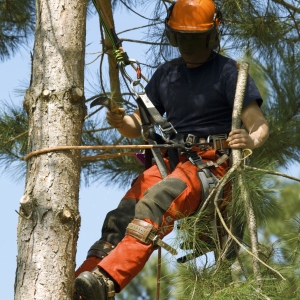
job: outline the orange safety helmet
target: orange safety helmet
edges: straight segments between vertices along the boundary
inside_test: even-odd
[[[166,34],[172,46],[178,46],[177,43],[176,35],[188,34],[192,36],[207,35],[207,47],[213,49],[219,46],[219,34],[217,29],[221,21],[221,12],[217,8],[215,4],[212,0],[179,0],[170,6],[165,22]]]

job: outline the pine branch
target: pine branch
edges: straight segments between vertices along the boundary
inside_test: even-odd
[[[295,12],[300,13],[300,8],[292,5],[283,0],[272,0],[272,2],[279,4],[285,7],[285,8],[293,10]]]
[[[257,256],[255,255],[250,251],[241,243],[239,241],[231,232],[229,228],[228,228],[220,211],[218,205],[218,203],[215,203],[215,208],[222,224],[227,233],[228,233],[235,242],[249,254],[258,261],[269,269],[273,272],[277,274],[281,279],[286,280],[278,271],[274,269],[264,262]]]
[[[134,10],[128,5],[123,1],[121,0],[119,0],[124,6],[135,14],[141,17],[142,18],[152,21],[157,21],[158,19],[159,18],[151,19],[146,17],[138,13]]]
[[[28,130],[24,132],[15,137],[10,139],[5,142],[5,144],[7,144],[14,141],[19,138],[25,136],[23,135],[27,135],[28,134]]]

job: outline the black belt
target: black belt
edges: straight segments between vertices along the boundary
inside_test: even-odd
[[[181,143],[202,144],[204,148],[208,148],[212,149],[217,150],[229,149],[230,148],[227,141],[228,135],[226,134],[211,135],[206,138],[199,137],[192,134],[183,134],[177,133],[172,140]]]

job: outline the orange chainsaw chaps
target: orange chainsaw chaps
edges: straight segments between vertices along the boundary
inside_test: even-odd
[[[119,292],[141,271],[151,255],[154,250],[152,244],[147,245],[139,241],[133,237],[127,235],[124,238],[111,253],[111,254],[104,258],[98,265],[102,269],[108,273],[114,280],[118,285],[117,293]]]
[[[94,256],[87,258],[75,272],[75,278],[77,278],[82,272],[89,271],[89,272],[93,270],[102,259],[101,258],[93,257]]]

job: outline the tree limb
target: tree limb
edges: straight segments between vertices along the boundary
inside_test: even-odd
[[[290,9],[298,13],[300,13],[300,8],[297,7],[290,4],[283,0],[272,0],[272,2],[279,4],[283,6],[288,9]]]

